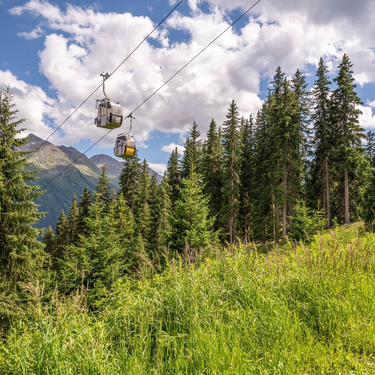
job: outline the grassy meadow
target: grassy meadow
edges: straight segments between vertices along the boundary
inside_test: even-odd
[[[0,346],[0,374],[109,374],[224,374],[375,374],[375,234],[361,233],[356,225],[314,237],[310,244],[286,244],[266,253],[252,246],[210,250],[193,260],[170,260],[166,270],[149,280],[119,282],[98,304],[96,311],[87,311],[82,292],[68,298],[55,296],[47,308],[40,303],[40,288],[34,288],[35,301],[30,307],[31,320],[16,323]]]

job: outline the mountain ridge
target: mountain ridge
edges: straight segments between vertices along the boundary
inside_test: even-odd
[[[38,151],[29,156],[30,165],[27,169],[39,171],[36,173],[37,180],[32,183],[38,185],[45,190],[44,194],[35,200],[41,212],[46,212],[46,216],[39,221],[35,226],[39,228],[51,226],[54,229],[62,209],[67,216],[74,196],[80,197],[85,187],[91,191],[95,190],[97,184],[102,171],[103,165],[106,165],[106,172],[112,188],[119,191],[119,178],[123,168],[123,162],[117,160],[108,155],[102,154],[96,155],[90,158],[81,154],[78,150],[70,146],[57,146],[48,141],[44,141],[33,134],[29,134],[27,137],[30,141],[20,149],[26,151]],[[159,183],[162,177],[156,172],[149,168],[150,175],[155,174]],[[71,164],[70,168],[65,168]]]

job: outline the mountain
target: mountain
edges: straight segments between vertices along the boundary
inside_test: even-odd
[[[28,135],[29,143],[22,147],[22,150],[27,151],[35,150],[41,145],[40,149],[29,158],[31,164],[28,168],[32,170],[39,170],[36,176],[38,179],[33,183],[40,186],[45,192],[42,196],[36,199],[40,211],[46,212],[46,216],[38,222],[36,226],[40,228],[47,227],[51,225],[54,229],[62,208],[67,216],[74,196],[80,197],[85,187],[92,191],[95,189],[102,170],[103,165],[106,165],[108,177],[111,183],[111,188],[119,189],[119,177],[123,168],[123,163],[107,155],[99,155],[93,156],[90,160],[85,154],[68,168],[63,170],[82,154],[73,147],[57,146],[47,141],[43,143],[42,139],[32,134]],[[155,173],[158,181],[161,181],[161,176],[154,171],[150,169],[150,174]]]

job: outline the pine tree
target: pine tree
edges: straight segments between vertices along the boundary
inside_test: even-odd
[[[331,91],[330,86],[331,82],[327,76],[328,70],[322,58],[320,58],[319,65],[316,75],[317,79],[312,90],[312,114],[311,116],[313,121],[314,135],[313,143],[314,147],[314,159],[312,169],[312,178],[310,182],[315,188],[317,197],[321,198],[327,221],[327,227],[330,228],[331,222],[331,199],[330,195],[331,191],[330,182],[330,165],[332,161],[332,155],[334,151],[334,147],[332,134],[331,107],[331,99],[330,101]]]
[[[69,241],[70,243],[74,243],[78,238],[78,222],[79,212],[78,208],[76,195],[74,194],[73,200],[69,210],[68,224],[69,228]]]
[[[257,112],[256,127],[254,137],[255,144],[254,149],[254,173],[253,177],[254,185],[254,204],[253,225],[254,239],[263,241],[265,243],[268,236],[273,235],[272,210],[271,175],[271,154],[273,150],[273,139],[269,129],[268,113],[269,109],[269,97],[263,104],[261,110]]]
[[[99,179],[98,184],[96,188],[95,193],[104,203],[103,209],[106,213],[111,200],[111,194],[110,181],[107,175],[106,170],[107,170],[106,165],[103,165],[101,175]]]
[[[300,130],[298,122],[299,104],[297,96],[291,89],[290,84],[281,71],[279,66],[272,82],[273,88],[269,101],[269,109],[270,133],[273,137],[272,153],[270,154],[271,186],[273,200],[275,229],[274,234],[276,244],[279,239],[280,222],[282,225],[282,234],[284,238],[287,234],[287,229],[288,217],[293,206],[299,198],[300,189],[301,159],[300,151],[301,145]]]
[[[92,202],[91,194],[87,187],[85,187],[79,202],[78,205],[77,231],[78,234],[85,235],[87,234],[87,228],[86,221],[89,215],[90,209]]]
[[[157,253],[158,257],[163,250],[166,245],[167,247],[167,238],[169,237],[171,228],[168,218],[171,214],[171,208],[172,210],[170,199],[170,188],[166,172],[163,177],[162,181],[157,190],[155,204],[154,208],[152,212],[152,235],[151,244]]]
[[[229,232],[229,238],[230,244],[232,244],[236,235],[239,201],[240,179],[240,170],[241,154],[239,132],[239,115],[236,103],[233,100],[229,108],[226,120],[223,125],[223,133],[222,137],[223,151],[224,179],[224,184],[223,188],[224,192],[224,199],[223,208],[224,214],[227,220]]]
[[[17,307],[22,310],[21,301],[27,297],[22,288],[28,281],[33,283],[40,279],[42,283],[43,268],[47,258],[43,248],[43,244],[36,239],[40,231],[32,226],[45,214],[38,211],[34,201],[41,193],[38,186],[31,186],[27,183],[33,182],[36,171],[29,171],[24,168],[30,165],[28,158],[32,153],[18,150],[27,143],[27,138],[20,138],[16,137],[25,129],[18,128],[25,120],[16,118],[18,111],[15,107],[10,89],[0,88],[0,277],[1,281],[0,290],[0,330],[5,329]]]
[[[148,171],[148,165],[145,159],[142,165],[142,169],[140,174],[138,187],[137,208],[135,217],[136,221],[136,233],[141,234],[144,241],[144,245],[147,252],[149,250],[150,236],[151,215],[150,202],[150,179]]]
[[[170,200],[173,208],[176,202],[179,198],[179,190],[181,186],[181,173],[179,165],[179,156],[177,146],[174,151],[172,151],[171,155],[168,161],[167,168],[167,174],[170,187]]]
[[[201,169],[202,149],[202,140],[198,138],[200,137],[200,133],[198,129],[198,126],[194,120],[193,127],[189,129],[189,135],[185,143],[185,147],[181,164],[181,178],[184,178],[190,175],[190,170],[193,165],[196,169],[199,174]]]
[[[210,217],[215,217],[214,230],[219,230],[221,223],[222,197],[223,175],[222,150],[221,141],[221,135],[213,118],[208,129],[207,138],[203,146],[202,169],[202,173],[204,185],[204,193],[209,197],[210,213]]]
[[[338,170],[342,177],[343,185],[342,193],[344,204],[344,220],[346,224],[350,223],[350,185],[355,184],[358,180],[358,168],[363,162],[362,140],[365,139],[364,129],[359,124],[359,117],[362,112],[358,108],[359,105],[363,104],[355,91],[356,85],[353,77],[352,64],[345,53],[343,59],[339,66],[339,71],[337,76],[334,80],[338,87],[334,91],[332,100],[333,104],[333,125],[336,130],[335,135],[336,151],[335,153]]]
[[[131,210],[132,214],[135,214],[135,208],[137,199],[138,189],[138,182],[141,169],[140,161],[138,157],[136,151],[134,158],[129,158],[124,161],[124,167],[121,174],[119,179],[120,187],[120,191],[129,206]]]
[[[369,174],[366,185],[364,191],[363,198],[363,202],[362,217],[365,223],[367,231],[375,232],[375,170],[373,167],[369,172]]]
[[[169,217],[171,228],[171,232],[168,241],[170,248],[181,252],[185,249],[186,243],[191,248],[198,249],[203,248],[211,243],[215,240],[215,235],[211,229],[213,224],[214,219],[209,217],[209,213],[208,198],[203,194],[202,177],[194,171],[194,167],[192,167],[190,176],[182,180],[182,187],[180,190],[180,198],[176,203],[173,212],[173,216]]]
[[[59,268],[59,263],[62,258],[65,251],[65,246],[69,245],[69,224],[68,219],[65,214],[63,209],[61,213],[56,225],[55,238],[55,244],[52,255],[52,261],[53,269],[56,270]]]
[[[299,194],[303,194],[303,198],[306,199],[307,193],[306,181],[307,177],[307,159],[311,154],[309,138],[311,140],[311,131],[309,126],[311,122],[311,117],[310,113],[311,101],[310,94],[307,88],[308,86],[305,75],[298,69],[297,70],[291,81],[291,88],[297,98],[299,104],[295,114],[295,119],[292,120],[298,124],[299,134],[299,150],[300,154],[298,160],[301,164],[299,167],[301,174],[294,177],[300,181],[295,183],[300,186],[302,190]]]
[[[254,143],[253,118],[251,115],[249,120],[242,118],[241,121],[241,157],[242,155],[241,163],[240,186],[240,204],[239,215],[241,226],[241,232],[245,242],[246,243],[250,242],[252,236],[253,228],[254,191]]]
[[[365,149],[365,153],[370,163],[371,168],[375,168],[375,132],[371,131],[368,131],[367,134],[367,143]]]

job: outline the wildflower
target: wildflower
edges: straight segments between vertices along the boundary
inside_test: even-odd
[[[157,354],[155,354],[155,358],[157,358]]]
[[[187,359],[190,359],[190,356],[187,356]]]

